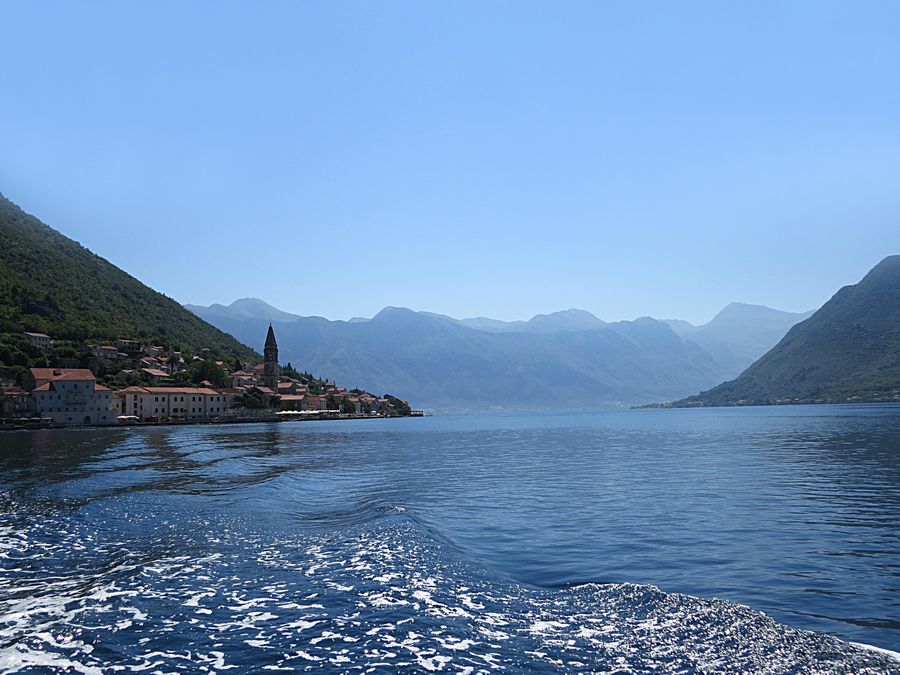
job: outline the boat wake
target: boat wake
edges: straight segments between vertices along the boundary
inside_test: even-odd
[[[29,519],[29,526],[0,531],[0,673],[10,673],[31,668],[95,674],[117,671],[216,672],[233,668],[245,672],[319,670],[325,667],[341,672],[371,671],[526,672],[662,671],[769,672],[900,672],[900,662],[891,654],[781,625],[761,613],[730,602],[666,593],[653,586],[592,584],[544,591],[492,578],[428,532],[399,508],[390,508],[377,519],[328,532],[285,530],[269,531],[234,518],[212,523],[202,517],[141,510],[117,521],[102,517]],[[122,504],[108,507],[122,513]]]

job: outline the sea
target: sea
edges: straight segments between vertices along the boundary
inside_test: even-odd
[[[900,429],[900,405],[849,405],[680,410],[638,410],[606,413],[436,416],[420,418],[4,432],[0,436],[0,673],[197,673],[336,672],[560,673],[617,672],[900,673]]]

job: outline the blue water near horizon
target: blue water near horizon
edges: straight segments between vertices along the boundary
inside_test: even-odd
[[[854,405],[691,410],[650,410],[588,414],[448,416],[412,419],[18,432],[0,435],[0,672],[108,671],[197,672],[323,669],[339,672],[382,670],[485,672],[500,668],[518,672],[667,671],[900,672],[900,662],[851,643],[900,650],[900,405]]]

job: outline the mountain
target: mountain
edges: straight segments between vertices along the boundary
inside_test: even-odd
[[[795,313],[780,311],[765,306],[740,303],[730,303],[709,322],[700,326],[694,326],[687,322],[679,320],[666,320],[667,324],[678,334],[697,343],[721,365],[728,378],[735,377],[777,344],[792,326],[811,316],[813,312]]]
[[[227,306],[216,303],[207,307],[185,304],[184,308],[196,314],[199,309],[211,316],[219,316],[225,318],[253,318],[271,321],[291,321],[301,317],[280,310],[257,298],[246,298],[236,300]]]
[[[685,406],[759,404],[774,402],[836,402],[854,400],[900,400],[900,256],[890,256],[879,263],[857,284],[840,289],[832,298],[809,318],[793,327],[778,344],[737,378],[675,404]]]
[[[81,340],[111,340],[125,338],[178,346],[195,353],[206,346],[223,356],[232,355],[248,359],[257,357],[252,350],[229,335],[202,320],[175,301],[155,291],[110,263],[26,213],[0,194],[0,333],[43,332],[56,339]]]
[[[482,317],[453,320],[462,325],[478,330],[496,332],[541,332],[545,333],[562,331],[587,330],[604,327],[606,323],[589,312],[578,309],[570,309],[546,314],[539,314],[527,321],[514,321],[508,322]]]
[[[492,331],[475,329],[457,320],[400,308],[387,308],[368,321],[330,321],[320,317],[291,316],[290,320],[273,322],[283,363],[289,361],[297,368],[356,383],[369,391],[390,391],[423,407],[450,409],[494,407],[512,409],[595,409],[658,400],[659,392],[688,392],[697,384],[710,386],[724,378],[718,364],[699,346],[676,335],[666,324],[651,319],[605,324],[595,317],[590,330],[572,329],[585,316],[566,312],[508,330]],[[236,311],[224,317],[220,309],[194,308],[198,314],[241,340],[258,341],[269,323],[266,317],[246,318]],[[547,320],[560,328],[549,332]]]

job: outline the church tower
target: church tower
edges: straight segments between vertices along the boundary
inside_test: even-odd
[[[278,348],[273,329],[270,322],[264,348],[263,371],[263,385],[271,389],[277,394],[278,392],[278,383],[280,372],[280,368],[278,362]]]

